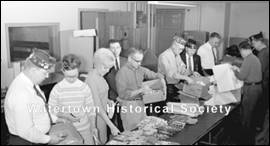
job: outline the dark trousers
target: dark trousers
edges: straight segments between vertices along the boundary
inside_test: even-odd
[[[213,70],[211,69],[203,69],[204,75],[207,76],[212,76],[213,74]]]
[[[256,124],[257,122],[256,126],[259,127],[261,127],[262,129],[263,125],[265,116],[267,109],[269,109],[269,82],[263,82],[262,86],[263,92],[262,99],[261,97],[258,101],[258,103],[256,107],[256,112],[257,118],[256,116],[257,121]]]
[[[179,102],[180,100],[180,99],[176,97],[179,95],[178,90],[180,90],[176,87],[175,86],[174,84],[167,84],[167,97],[166,102]]]
[[[35,145],[35,144],[28,141],[18,136],[10,134],[9,137],[8,145]]]
[[[243,140],[243,144],[254,144],[255,140],[255,121],[256,123],[255,117],[256,113],[255,111],[257,103],[258,105],[258,100],[261,98],[262,94],[262,86],[260,85],[244,85],[243,90],[243,98],[241,104],[241,117],[242,121],[241,126],[242,124]]]

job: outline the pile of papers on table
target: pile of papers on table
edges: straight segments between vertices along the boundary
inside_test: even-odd
[[[170,142],[166,140],[175,134],[180,131],[180,130],[174,127],[170,127],[167,122],[164,119],[152,116],[148,116],[138,124],[138,129],[131,131],[126,131],[115,137],[106,144],[109,145],[158,145],[179,145],[179,143]],[[183,129],[184,125],[182,125]]]
[[[209,91],[209,92],[212,96],[212,98],[204,103],[206,104],[204,105],[225,105],[227,104],[240,102],[241,98],[241,87],[243,86],[243,82],[237,79],[232,69],[230,68],[232,67],[230,64],[227,63],[223,64],[217,65],[213,67],[213,71],[214,75],[212,76],[212,80],[214,80],[216,82],[217,86],[210,86]]]

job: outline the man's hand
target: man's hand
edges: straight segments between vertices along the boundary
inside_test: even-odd
[[[157,77],[160,79],[164,79],[164,75],[160,73],[157,73]]]
[[[65,113],[63,114],[62,114],[61,118],[68,120],[73,123],[74,122],[79,122],[80,120],[80,118],[76,117],[71,113]]]
[[[67,135],[66,133],[62,133],[58,134],[54,134],[50,135],[50,139],[51,138],[49,142],[49,144],[57,144],[63,140],[64,140]]]
[[[187,84],[194,84],[195,82],[192,78],[188,77],[187,76],[185,80],[189,83]]]
[[[195,77],[201,77],[201,76],[198,72],[194,72],[193,75]]]
[[[236,66],[233,66],[230,68],[234,71],[240,72],[240,68]]]

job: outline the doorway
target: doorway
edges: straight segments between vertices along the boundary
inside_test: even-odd
[[[155,51],[157,56],[170,47],[172,40],[173,37],[175,33],[181,34],[184,30],[184,19],[185,11],[182,9],[167,9],[159,8],[157,9],[156,10],[156,38],[155,42],[156,49]]]

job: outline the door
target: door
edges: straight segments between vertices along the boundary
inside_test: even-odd
[[[185,11],[182,9],[156,9],[156,42],[156,51],[155,51],[157,56],[167,49],[168,48],[169,48],[172,42],[172,39],[175,33],[182,33],[184,30],[184,17]]]

